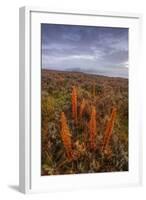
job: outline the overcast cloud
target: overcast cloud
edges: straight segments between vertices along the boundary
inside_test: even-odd
[[[85,72],[90,73],[95,73],[101,75],[111,76],[116,77],[123,77],[128,78],[128,29],[126,28],[97,27],[85,26],[65,25],[45,24],[41,24],[42,47],[42,68],[52,69],[59,70],[72,70]]]

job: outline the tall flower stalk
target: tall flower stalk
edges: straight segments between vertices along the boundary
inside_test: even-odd
[[[67,124],[67,120],[65,115],[63,111],[61,114],[61,121],[60,119],[61,123],[61,133],[60,131],[61,138],[65,148],[68,159],[71,160],[73,157],[73,151],[72,147],[71,136],[69,128]]]
[[[92,106],[91,117],[89,123],[89,129],[90,143],[90,148],[94,150],[95,150],[96,146],[95,140],[96,138],[96,111],[95,106]]]
[[[77,125],[77,91],[75,86],[73,86],[71,98],[72,98],[72,116],[74,120],[76,125]]]
[[[80,105],[79,118],[82,119],[83,114],[85,107],[86,104],[85,99],[83,99]]]
[[[95,89],[95,80],[93,83],[93,97],[94,99],[96,94]]]
[[[101,150],[102,150],[103,153],[106,149],[108,145],[112,135],[114,124],[115,122],[117,109],[114,107],[112,110],[110,117],[110,118],[107,123],[106,129],[104,135],[102,146]]]

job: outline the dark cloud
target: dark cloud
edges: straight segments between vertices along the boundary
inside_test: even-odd
[[[76,69],[90,73],[94,73],[101,74],[109,76],[113,76],[128,77],[128,29],[126,28],[97,27],[85,26],[69,25],[41,24],[42,48],[42,66],[43,68],[63,70],[71,70]]]

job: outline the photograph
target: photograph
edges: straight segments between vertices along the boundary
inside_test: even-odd
[[[128,153],[129,143],[129,121],[128,115],[129,107],[128,103],[129,57],[129,29],[121,27],[76,25],[72,24],[57,24],[41,23],[41,47],[40,51],[41,57],[41,129],[40,133],[41,137],[41,176],[79,174],[119,172],[129,171],[129,157]]]

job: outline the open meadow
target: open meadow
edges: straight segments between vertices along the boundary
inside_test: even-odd
[[[103,76],[88,74],[80,72],[68,72],[42,69],[41,82],[41,149],[42,147],[41,156],[42,167],[41,170],[41,175],[75,174],[82,173],[112,172],[123,171],[128,171],[128,79],[124,78],[118,78]]]

